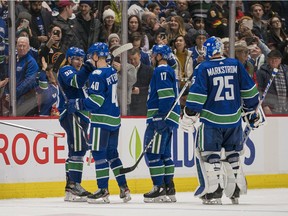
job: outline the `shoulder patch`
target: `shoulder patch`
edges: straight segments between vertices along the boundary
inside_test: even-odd
[[[94,74],[99,75],[103,72],[100,70],[95,70],[91,73]]]

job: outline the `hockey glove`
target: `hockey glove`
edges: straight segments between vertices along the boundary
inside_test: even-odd
[[[88,59],[88,61],[87,59],[83,65],[84,69],[85,67],[85,72],[89,73],[93,72],[96,68],[93,63],[93,60],[92,59]]]
[[[242,113],[243,120],[250,126],[252,130],[253,130],[264,124],[265,120],[265,116],[263,111],[261,107],[258,110],[257,114],[255,111],[255,110],[244,108],[243,109],[244,113]]]
[[[72,114],[80,110],[83,110],[84,108],[83,99],[79,99],[79,98],[77,99],[69,99],[68,103],[67,110],[69,114]]]
[[[199,117],[199,113],[193,112],[188,113],[191,115],[188,115],[187,112],[187,107],[184,107],[183,111],[183,115],[181,120],[180,121],[180,125],[181,129],[187,133],[193,133],[195,129],[194,125],[197,121]]]
[[[158,116],[154,116],[152,120],[153,124],[154,127],[157,132],[157,133],[162,134],[169,126],[164,118],[165,117]]]

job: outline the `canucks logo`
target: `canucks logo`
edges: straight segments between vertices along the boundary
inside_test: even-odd
[[[141,154],[142,150],[142,144],[140,136],[138,131],[136,127],[134,127],[134,128],[131,135],[129,142],[129,151],[130,155],[134,160],[136,162]]]

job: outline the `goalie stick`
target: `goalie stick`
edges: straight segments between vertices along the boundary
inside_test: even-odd
[[[120,170],[120,174],[123,174],[128,173],[132,171],[137,167],[144,155],[155,139],[158,133],[156,132],[155,132],[152,139],[150,141],[146,146],[139,157],[134,165],[130,167],[122,168]],[[178,102],[185,91],[189,84],[189,81],[187,81],[183,87],[171,108],[167,115],[165,116],[164,120],[166,120],[169,116]]]
[[[261,106],[265,98],[272,83],[275,77],[278,72],[278,69],[276,68],[274,68],[272,74],[272,76],[268,82],[266,87],[260,100],[255,110],[256,114],[258,111],[258,110]],[[247,124],[243,132],[243,135],[241,144],[244,145],[247,141],[250,134],[252,130],[252,128]]]
[[[0,125],[1,124],[14,127],[22,129],[31,131],[40,133],[49,135],[60,138],[63,138],[63,135],[52,133],[51,133],[44,131],[36,129],[35,129],[28,127],[15,124],[6,122],[0,121]]]

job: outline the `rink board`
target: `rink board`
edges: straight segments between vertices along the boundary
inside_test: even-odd
[[[67,153],[66,148],[66,137],[62,138],[57,138],[33,132],[4,125],[0,125],[0,198],[41,197],[49,197],[64,196],[64,191],[65,181],[64,166]],[[288,187],[288,169],[287,165],[288,161],[287,155],[288,149],[287,117],[268,117],[268,124],[260,129],[251,132],[250,138],[245,147],[245,151],[242,157],[243,167],[246,174],[249,188],[267,188]],[[180,130],[175,130],[173,134],[172,151],[175,164],[175,181],[178,191],[192,191],[197,187],[196,170],[194,165],[193,144],[193,134],[187,134]],[[123,118],[120,132],[119,153],[125,167],[133,165],[141,152],[143,147],[143,138],[145,130],[145,119],[141,118]],[[152,186],[146,161],[142,160],[137,169],[127,175],[128,183],[132,193],[141,193],[149,191]],[[57,119],[6,119],[2,121],[46,131],[52,133],[60,133],[65,134]],[[92,191],[96,190],[94,162],[89,166],[84,165],[83,178],[83,184],[88,190]],[[119,190],[111,172],[110,174],[111,178],[109,189],[112,194],[118,194]]]

